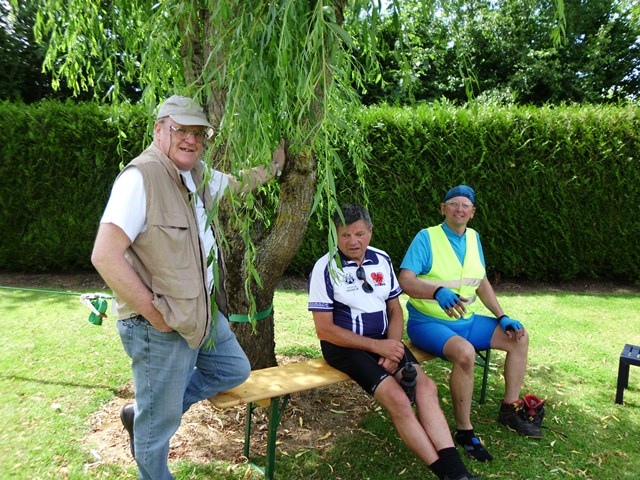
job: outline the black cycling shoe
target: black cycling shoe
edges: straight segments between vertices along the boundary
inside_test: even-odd
[[[528,420],[525,410],[526,406],[522,400],[518,400],[512,404],[508,404],[502,403],[500,408],[498,421],[502,424],[513,430],[519,434],[526,437],[538,439],[542,437],[542,434],[539,426]]]
[[[477,436],[474,435],[470,437],[466,436],[467,435],[456,434],[455,438],[457,444],[461,446],[468,455],[476,460],[483,462],[490,461],[493,459],[492,455],[485,448],[480,441]]]
[[[135,458],[134,439],[134,422],[135,412],[133,403],[128,403],[123,406],[120,412],[120,418],[123,425],[125,429],[129,434],[131,455]]]

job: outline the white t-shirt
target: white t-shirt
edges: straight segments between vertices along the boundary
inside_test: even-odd
[[[138,235],[147,230],[146,215],[146,196],[142,174],[136,167],[129,167],[115,180],[110,197],[100,223],[111,223],[119,227],[126,233],[130,240],[134,242]],[[199,195],[194,195],[196,202],[197,221],[199,226],[199,232],[207,257],[216,244],[212,229],[206,225],[207,214]],[[224,194],[229,184],[228,175],[212,169],[209,185],[213,201],[217,202]],[[180,171],[187,187],[192,192],[196,192],[196,187],[189,171]],[[213,275],[212,266],[208,267],[209,288],[213,289]]]

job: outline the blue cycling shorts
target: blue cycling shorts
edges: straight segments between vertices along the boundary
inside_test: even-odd
[[[410,314],[407,326],[407,333],[412,342],[419,348],[446,360],[443,350],[446,343],[452,336],[459,336],[470,342],[476,350],[482,350],[490,348],[491,339],[498,324],[497,318],[476,314],[465,320],[449,321],[436,319],[424,321],[412,319]]]

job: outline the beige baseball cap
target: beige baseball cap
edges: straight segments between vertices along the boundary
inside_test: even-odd
[[[164,101],[158,112],[157,119],[169,116],[176,122],[182,125],[189,126],[204,126],[208,127],[206,132],[209,139],[211,138],[214,132],[213,126],[209,122],[204,112],[195,99],[178,95],[173,95]]]

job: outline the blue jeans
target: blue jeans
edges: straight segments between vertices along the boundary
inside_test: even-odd
[[[163,333],[155,329],[142,317],[117,321],[117,326],[126,353],[131,357],[135,394],[135,419],[134,423],[135,455],[139,473],[138,478],[142,480],[158,480],[173,479],[167,465],[170,440],[179,427],[183,415],[194,403],[211,397],[220,392],[241,384],[248,378],[251,368],[248,360],[224,316],[219,314],[217,325],[211,330],[216,345],[208,350],[190,348],[187,342],[176,332]]]

